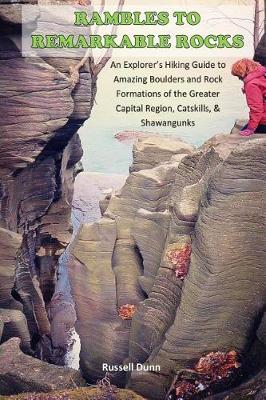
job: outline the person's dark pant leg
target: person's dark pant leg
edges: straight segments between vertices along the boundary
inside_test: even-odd
[[[261,133],[266,134],[266,125],[259,125],[255,131],[255,133]]]
[[[266,134],[266,125],[259,125],[255,131],[255,133],[259,133]],[[243,130],[247,129],[248,125],[245,125],[242,129],[241,127],[241,131],[245,131]]]

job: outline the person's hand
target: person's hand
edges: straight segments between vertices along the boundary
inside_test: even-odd
[[[254,134],[254,131],[250,129],[246,128],[248,129],[246,129],[242,131],[240,131],[240,135],[243,136],[250,136]]]

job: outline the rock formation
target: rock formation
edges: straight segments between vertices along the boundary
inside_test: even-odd
[[[256,360],[253,375],[265,364],[263,347],[265,327],[262,317],[265,306],[265,270],[264,266],[265,232],[265,157],[266,140],[262,134],[246,139],[235,133],[230,135],[220,135],[211,139],[197,150],[174,139],[153,137],[140,139],[134,147],[131,172],[123,188],[109,199],[103,208],[103,216],[100,221],[82,226],[72,246],[72,258],[69,264],[73,292],[78,318],[77,327],[81,340],[81,367],[87,379],[92,382],[104,376],[102,363],[113,364],[143,363],[143,371],[133,371],[130,376],[120,372],[110,372],[111,380],[120,386],[125,384],[148,399],[163,399],[170,387],[173,378],[188,370],[192,370],[201,357],[209,353],[222,359],[229,352],[231,359],[241,359],[241,363],[233,360],[232,369],[242,366],[241,373],[250,374],[248,359]],[[215,381],[208,387],[205,380],[198,391],[206,394],[224,389],[231,383],[226,381],[217,386]],[[152,370],[155,365],[160,365],[161,372]],[[235,380],[240,379],[236,372]]]
[[[130,318],[124,318],[120,314],[120,308],[129,305],[136,305],[146,297],[145,285],[140,282],[144,272],[142,256],[132,235],[132,231],[136,215],[140,208],[163,214],[166,208],[165,204],[173,183],[178,165],[178,159],[193,150],[193,147],[179,141],[169,141],[169,139],[161,139],[158,146],[158,139],[145,139],[135,146],[135,160],[139,160],[139,167],[144,161],[153,168],[139,171],[138,162],[133,163],[132,173],[127,180],[121,192],[112,196],[103,219],[91,225],[84,225],[72,246],[75,258],[72,262],[70,268],[73,295],[76,302],[76,309],[78,316],[77,328],[81,338],[81,364],[86,377],[91,380],[99,379],[103,374],[102,363],[115,364],[121,364],[129,355],[129,337],[131,325]],[[123,374],[111,374],[114,383],[121,384],[124,378]],[[160,165],[160,161],[173,156],[172,162]],[[92,337],[96,338],[92,346]],[[156,157],[152,157],[153,150]],[[89,296],[83,295],[90,292]]]
[[[0,346],[0,357],[1,361],[0,370],[0,394],[7,395],[16,394],[22,392],[37,392],[35,391],[49,392],[53,390],[60,389],[74,388],[80,386],[84,386],[85,382],[77,371],[70,369],[49,364],[27,355],[22,352],[19,347],[19,339],[15,338],[14,337]]]
[[[232,399],[248,390],[252,390],[258,400],[265,396],[265,303],[265,236],[266,137],[239,138],[237,125],[231,135],[220,135],[211,139],[198,149],[179,140],[156,136],[144,136],[135,144],[130,174],[121,190],[109,194],[100,204],[103,217],[94,223],[83,225],[71,246],[69,269],[76,312],[72,300],[62,292],[55,292],[59,258],[69,244],[72,232],[70,220],[74,178],[79,171],[82,151],[77,130],[90,115],[96,91],[96,79],[89,61],[82,66],[77,84],[70,76],[78,60],[59,58],[22,58],[21,53],[21,3],[39,4],[34,0],[5,0],[0,9],[0,111],[0,339],[0,394],[10,394],[25,391],[48,391],[86,384],[78,372],[46,363],[61,363],[68,329],[72,328],[78,315],[76,327],[81,339],[81,367],[86,380],[94,383],[105,376],[103,365],[142,364],[142,369],[128,374],[124,371],[109,371],[110,381],[122,387],[127,386],[149,399],[160,400],[168,393],[168,399],[206,397],[240,382],[246,381],[230,393],[214,395],[218,399],[225,395]],[[264,63],[265,35],[255,56]],[[27,28],[34,27],[37,22],[33,19]],[[121,392],[136,399],[137,395]],[[47,3],[58,4],[59,0],[52,0]]]
[[[58,304],[53,298],[57,276],[58,260],[71,239],[71,205],[73,194],[73,182],[79,168],[78,164],[83,154],[77,130],[90,115],[96,90],[96,77],[92,75],[89,61],[81,68],[79,81],[75,86],[70,78],[70,69],[79,61],[75,59],[59,59],[23,58],[21,54],[21,3],[39,4],[37,1],[6,0],[0,7],[0,23],[1,27],[0,46],[0,84],[1,88],[0,107],[1,112],[0,129],[0,283],[0,322],[2,342],[13,336],[21,338],[21,349],[46,361],[57,362],[53,349],[58,345],[58,332],[54,336],[54,326],[57,322],[51,320],[56,314],[58,322],[62,322],[55,309],[56,305],[62,308],[63,303]],[[72,303],[72,310],[65,309],[67,328],[74,328],[75,314]],[[35,27],[34,15],[27,28]]]
[[[2,333],[0,337],[1,342],[4,342],[13,337],[20,338],[21,340],[21,348],[26,352],[30,352],[31,346],[30,339],[30,335],[28,330],[27,321],[25,315],[19,310],[4,309],[0,309],[0,319],[3,324],[3,328]]]

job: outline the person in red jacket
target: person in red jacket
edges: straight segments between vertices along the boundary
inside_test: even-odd
[[[247,102],[250,110],[248,123],[239,134],[243,136],[249,136],[255,133],[266,133],[266,67],[262,66],[261,64],[249,59],[242,59],[233,64],[232,69],[232,75],[236,76],[244,82],[243,92],[246,96]]]

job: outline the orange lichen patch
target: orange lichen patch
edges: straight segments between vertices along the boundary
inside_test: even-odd
[[[227,387],[229,382],[232,382],[237,376],[236,372],[241,366],[238,353],[234,350],[227,353],[221,352],[212,352],[205,356],[201,357],[193,369],[187,369],[180,371],[178,375],[176,376],[168,393],[169,393],[168,400],[187,400],[199,398],[198,396],[209,395],[217,391],[217,388],[222,386]]]
[[[198,393],[198,390],[195,384],[187,381],[184,381],[176,387],[175,392],[175,393],[177,400],[182,399],[184,400],[192,398],[192,396]]]
[[[205,356],[201,358],[195,366],[195,371],[202,374],[206,375],[212,382],[226,378],[236,369],[240,368],[241,366],[238,355],[236,351],[231,351],[227,353],[221,352],[212,352]]]
[[[127,304],[122,306],[120,306],[118,311],[119,315],[120,318],[124,320],[131,320],[133,317],[136,311],[136,306],[134,305]]]
[[[166,253],[166,259],[171,265],[174,269],[176,273],[176,276],[182,280],[184,280],[188,273],[190,263],[191,255],[191,244],[187,243],[183,243],[181,244],[177,244],[171,245]]]

